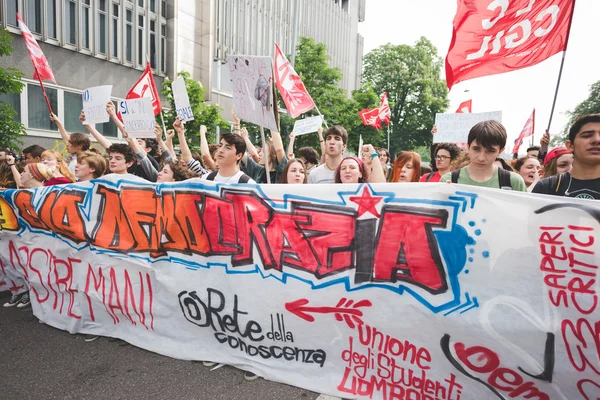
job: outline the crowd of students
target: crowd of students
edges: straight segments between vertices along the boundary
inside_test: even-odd
[[[154,139],[132,139],[110,101],[105,108],[127,143],[112,143],[96,130],[94,125],[84,125],[88,132],[105,150],[105,155],[92,148],[90,138],[84,133],[68,133],[56,115],[51,114],[50,119],[56,124],[70,157],[69,162],[59,153],[34,145],[23,149],[17,163],[17,153],[9,149],[0,149],[0,188],[30,188],[68,184],[100,178],[115,180],[124,179],[163,183],[197,179],[228,183],[268,183],[291,184],[324,184],[406,182],[443,182],[587,199],[600,199],[600,114],[585,115],[577,119],[570,128],[568,139],[563,146],[548,150],[549,134],[544,135],[539,146],[529,148],[525,156],[508,161],[499,157],[506,147],[507,134],[503,125],[495,121],[480,122],[469,131],[467,149],[463,149],[452,143],[440,143],[432,147],[432,162],[430,167],[425,166],[416,152],[400,151],[393,160],[387,150],[367,144],[362,146],[359,156],[344,156],[348,142],[348,132],[341,126],[330,127],[325,133],[319,129],[320,152],[310,146],[294,150],[295,138],[293,132],[286,150],[279,132],[273,131],[263,147],[255,146],[233,112],[234,132],[221,134],[219,144],[208,144],[205,126],[200,129],[200,154],[192,152],[188,146],[184,125],[177,119],[163,139],[163,132],[157,125]],[[14,296],[4,306],[27,307],[30,303],[28,291]],[[176,134],[179,140],[179,154],[174,150],[173,139]],[[246,378],[251,380],[257,377],[247,371]],[[80,121],[86,120],[82,112]]]

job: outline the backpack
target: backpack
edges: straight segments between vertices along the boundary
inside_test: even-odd
[[[510,172],[505,170],[502,168],[497,168],[498,172],[499,184],[499,188],[503,189],[504,188],[512,190],[512,186],[510,178]],[[452,171],[451,175],[451,179],[452,183],[458,183],[458,181],[461,169]]]
[[[430,182],[430,181],[433,177],[435,174],[435,172],[432,172],[428,174],[427,173],[426,182]]]
[[[554,193],[548,193],[551,194],[558,194],[562,192],[563,194],[566,190],[568,185],[568,181],[567,179],[563,179],[564,177],[564,173],[558,175],[554,175],[548,178],[549,180],[549,187],[550,189],[554,188]],[[565,190],[560,190],[563,189]]]
[[[244,174],[239,178],[239,179],[238,183],[242,183],[244,184],[249,182],[250,178],[248,175]],[[218,171],[213,171],[215,172],[211,172],[205,179],[213,182],[218,173]]]

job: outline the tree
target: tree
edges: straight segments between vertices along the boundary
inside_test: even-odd
[[[568,111],[569,120],[568,124],[564,128],[562,134],[554,136],[551,141],[551,146],[558,146],[563,145],[568,138],[568,133],[570,127],[578,117],[589,114],[595,114],[600,113],[600,80],[590,86],[588,98],[576,106],[572,111]]]
[[[4,102],[0,102],[0,148],[16,148],[23,144],[19,138],[26,133],[23,124],[16,120],[17,113],[13,108],[11,104]],[[20,94],[24,86],[20,79],[24,75],[19,71],[13,68],[0,68],[0,95],[11,93],[15,93]],[[13,39],[9,32],[5,30],[0,30],[0,57],[9,56],[13,50],[11,43]]]
[[[394,151],[415,149],[419,146],[430,146],[432,139],[430,131],[434,123],[436,113],[443,112],[449,107],[448,92],[445,82],[440,78],[443,63],[432,43],[427,38],[421,37],[414,46],[386,44],[368,53],[364,58],[363,84],[372,87],[377,94],[387,92],[392,115],[391,147]]]
[[[214,142],[216,138],[216,126],[229,131],[231,126],[220,115],[221,108],[217,105],[209,105],[204,102],[204,90],[200,83],[192,79],[188,72],[179,72],[178,75],[184,78],[189,99],[194,119],[185,123],[185,127],[188,140],[192,145],[199,146],[199,130],[201,125],[205,125],[208,129],[207,138],[209,142]],[[165,123],[169,130],[176,118],[175,104],[171,84],[173,82],[166,77],[162,84],[162,93],[166,98],[170,106],[170,110],[164,110]],[[156,123],[163,124],[159,117]],[[178,140],[176,134],[174,141]]]

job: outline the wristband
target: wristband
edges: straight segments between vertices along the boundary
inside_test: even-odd
[[[372,153],[371,156],[372,159],[376,157],[379,157],[379,154],[377,153]]]

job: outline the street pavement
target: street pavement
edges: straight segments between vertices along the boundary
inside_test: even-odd
[[[159,355],[133,346],[119,340],[101,337],[93,342],[85,342],[83,336],[76,335],[39,323],[29,307],[22,309],[1,307],[10,297],[9,292],[0,292],[0,335],[2,342],[0,349],[0,399],[91,399],[189,399],[268,400],[283,399],[316,400],[319,394],[286,385],[260,379],[250,382],[244,380],[243,371],[227,366],[212,371],[198,362],[183,361]]]

